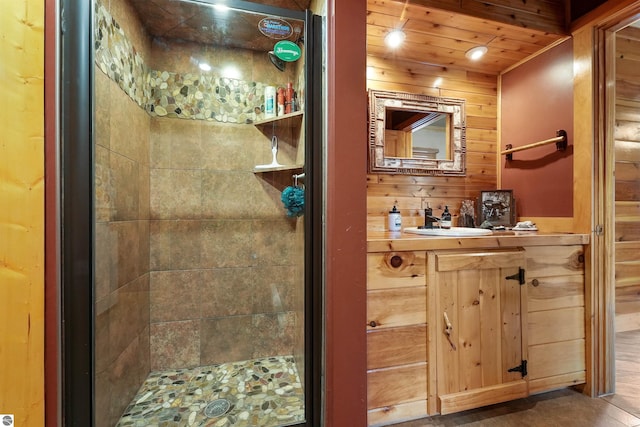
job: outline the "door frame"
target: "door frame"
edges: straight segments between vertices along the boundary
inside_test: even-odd
[[[592,221],[591,292],[593,321],[591,338],[592,342],[592,382],[589,388],[589,394],[598,396],[615,393],[615,179],[614,175],[615,165],[614,129],[615,125],[615,33],[640,18],[640,1],[625,1],[615,9],[608,10],[589,25],[587,30],[592,31],[593,103],[593,177]],[[576,115],[576,121],[585,119]]]
[[[60,378],[60,416],[63,426],[93,426],[95,398],[94,287],[94,143],[94,55],[93,30],[94,2],[83,0],[59,0],[60,33],[56,35],[59,48],[59,117],[60,235],[58,243],[60,250]],[[305,107],[305,133],[308,144],[305,151],[305,263],[304,306],[305,402],[306,422],[295,425],[311,426],[319,425],[323,407],[322,378],[321,379],[324,317],[323,289],[324,285],[323,260],[324,236],[323,224],[324,162],[324,123],[322,98],[324,86],[322,54],[325,41],[322,18],[307,11],[295,11],[238,0],[229,0],[227,6],[266,14],[305,20],[305,49],[307,96]],[[203,3],[213,3],[213,0],[197,0]]]

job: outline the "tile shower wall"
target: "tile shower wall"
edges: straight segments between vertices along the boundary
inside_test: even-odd
[[[96,64],[95,73],[95,237],[96,241],[95,264],[95,285],[96,301],[95,337],[96,396],[95,417],[96,427],[110,427],[114,425],[150,370],[149,337],[149,145],[150,117],[123,89],[121,85],[104,74]],[[135,15],[126,2],[119,0],[110,0],[111,12],[119,16],[120,28],[128,32],[142,56],[148,51],[149,45],[139,28]]]
[[[277,182],[254,175],[252,169],[257,164],[270,162],[269,141],[255,127],[216,123],[155,118],[151,122],[151,264],[151,370],[204,365],[279,354],[292,354],[294,350],[294,330],[298,325],[293,307],[296,286],[300,286],[296,271],[303,259],[302,249],[296,246],[297,221],[285,218]]]
[[[215,69],[233,59],[249,82],[255,75],[272,84],[283,84],[291,77],[276,70],[264,54],[212,48],[194,44],[173,45],[149,40],[126,0],[111,0],[106,8],[97,7],[105,25],[101,47],[109,46],[111,50],[96,52],[96,166],[96,426],[113,426],[150,370],[186,367],[292,353],[302,360],[303,348],[303,246],[302,219],[286,219],[280,200],[280,191],[291,182],[291,174],[252,174],[253,165],[271,162],[270,139],[250,124],[231,124],[238,116],[200,117],[194,110],[158,117],[148,105],[174,100],[158,97],[150,102],[152,91],[140,83],[140,76],[153,69],[168,70],[168,82],[176,82],[175,76],[187,76],[187,94],[197,98],[196,83],[189,77],[198,73],[191,58],[207,54]],[[296,148],[282,143],[279,161],[294,163]],[[117,56],[115,64],[136,64],[130,67],[105,66],[104,60]],[[139,70],[130,76],[122,70]]]

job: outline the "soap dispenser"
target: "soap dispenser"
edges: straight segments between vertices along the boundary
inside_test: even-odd
[[[389,210],[388,221],[388,227],[389,231],[401,231],[402,223],[401,214],[399,210],[398,211],[395,205],[394,205],[392,210],[390,212]]]
[[[452,217],[450,212],[449,211],[448,206],[445,206],[445,208],[442,215],[440,225],[441,223],[441,228],[447,229],[451,228],[452,224]]]

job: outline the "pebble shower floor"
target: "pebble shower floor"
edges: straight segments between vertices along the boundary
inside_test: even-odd
[[[193,368],[151,372],[115,427],[178,427],[277,426],[288,425],[304,421],[304,398],[302,388],[293,356],[278,356],[272,357]]]

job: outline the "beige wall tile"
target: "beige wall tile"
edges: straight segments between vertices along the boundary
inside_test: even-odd
[[[223,220],[219,221],[203,221],[202,226],[200,255],[201,253],[201,268],[232,267],[245,267],[255,265],[257,253],[256,237],[253,230],[253,221],[231,220]]]
[[[110,91],[113,84],[115,89],[120,90],[110,78],[102,72],[98,66],[94,66],[94,73],[95,77],[94,84],[95,106],[95,119],[94,123],[95,135],[95,143],[98,145],[108,149],[110,148],[110,128],[111,124],[110,95]]]
[[[153,323],[150,327],[150,354],[151,370],[157,370],[172,368],[194,367],[200,365],[200,321],[184,321]]]
[[[203,319],[201,322],[202,327],[200,360],[202,364],[211,364],[252,359],[253,352],[253,345],[257,338],[253,333],[252,320],[252,316],[232,316],[223,318],[209,319]]]
[[[294,350],[294,336],[296,328],[295,314],[291,312],[254,315],[252,321],[253,329],[255,334],[253,358],[264,357],[272,355],[284,355],[293,354]]]
[[[111,360],[117,359],[120,355],[131,343],[139,335],[148,327],[149,321],[149,275],[147,274],[118,289],[111,294],[110,309],[109,340],[109,344],[111,355]]]
[[[295,245],[296,237],[295,239],[296,230],[295,228],[296,220],[283,218],[279,220],[259,220],[253,221],[253,230],[254,244],[256,249],[257,265],[263,266],[284,265],[295,265],[303,259],[303,248],[300,248]]]
[[[255,275],[258,279],[253,284],[253,313],[272,313],[283,312],[293,310],[295,290],[299,283],[295,274],[295,267],[289,266],[270,266],[255,268]]]
[[[202,221],[196,220],[178,220],[164,221],[152,220],[150,224],[150,235],[151,247],[150,258],[151,262],[150,266],[151,270],[195,269],[202,268],[203,263],[202,260]]]
[[[203,271],[203,280],[201,290],[201,318],[218,318],[228,316],[253,314],[254,297],[254,284],[256,279],[253,268],[218,268],[216,269]]]
[[[198,170],[156,169],[151,169],[150,174],[150,215],[152,219],[192,219],[199,218],[201,214],[202,171]]]
[[[171,321],[200,319],[200,305],[204,302],[203,288],[205,287],[203,270],[175,270],[173,271],[158,271],[150,273],[150,318],[153,323]]]
[[[113,185],[111,193],[112,197],[113,213],[112,219],[116,221],[137,220],[139,217],[139,168],[138,163],[128,158],[116,153],[111,153],[110,160],[110,169]]]

